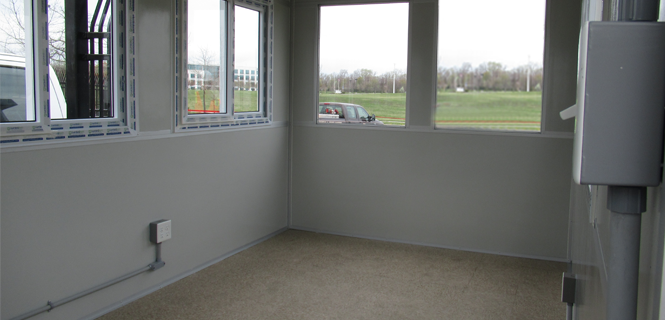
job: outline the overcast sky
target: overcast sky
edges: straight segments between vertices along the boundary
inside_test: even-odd
[[[467,61],[475,67],[483,62],[496,61],[513,68],[530,62],[542,65],[544,42],[545,8],[545,0],[469,0],[465,1],[451,0],[440,0],[439,5],[439,39],[438,58],[440,65],[447,67],[458,66]],[[351,72],[357,69],[368,68],[381,73],[391,71],[394,63],[397,69],[406,70],[408,37],[408,3],[393,4],[330,6],[321,7],[320,46],[320,57],[321,73],[339,72],[341,68]]]
[[[350,73],[358,69],[364,68],[373,70],[379,73],[390,72],[394,67],[406,71],[407,59],[408,31],[408,4],[404,3],[391,4],[328,6],[321,7],[320,38],[320,62],[321,72],[325,73],[338,72],[342,69],[346,69]]]
[[[200,63],[201,54],[201,50],[206,48],[213,54],[217,61],[219,61],[222,46],[220,18],[224,15],[220,0],[196,0],[194,1],[188,1],[189,6],[188,27],[188,57],[189,63]],[[235,15],[235,67],[258,68],[259,20],[259,15],[258,11],[251,10],[236,6]]]
[[[499,62],[511,68],[526,64],[530,61],[542,66],[544,43],[545,9],[545,0],[469,0],[465,1],[447,0],[440,0],[439,5],[439,46],[438,50],[439,64],[445,67],[458,66],[465,62],[469,62],[475,67],[481,63],[491,61]]]

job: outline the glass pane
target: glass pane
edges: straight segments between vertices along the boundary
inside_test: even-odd
[[[32,34],[30,24],[26,25],[25,22],[31,22],[30,0],[8,0],[1,3],[0,8],[3,18],[0,22],[0,92],[1,122],[36,121],[35,108],[32,97],[32,88],[28,86],[32,83],[31,66],[26,69],[26,61],[31,61],[30,57],[26,57],[26,52],[31,51],[26,46],[26,35],[29,40]]]
[[[250,76],[243,76],[241,75],[259,74],[259,40],[260,34],[259,29],[260,23],[259,16],[259,12],[239,6],[235,6],[235,25],[234,62],[235,68],[240,70],[240,79],[234,82],[234,112],[255,112],[259,111],[258,97],[260,88],[258,79],[250,79]]]
[[[350,119],[356,119],[356,115],[355,108],[353,107],[346,107],[347,113],[347,118]]]
[[[366,120],[369,116],[369,115],[363,108],[359,107],[357,108],[358,112],[358,115],[361,120]]]
[[[226,113],[225,92],[225,62],[226,12],[226,2],[218,0],[189,0],[188,5],[187,46],[187,105],[189,114]]]
[[[115,109],[113,105],[112,41],[113,37],[113,0],[81,0],[86,6],[78,6],[78,2],[61,0],[49,0],[49,57],[50,61],[49,76],[50,82],[49,86],[51,105],[51,119],[113,118],[115,114]]]
[[[65,7],[64,0],[49,0],[48,16],[49,34],[49,82],[50,104],[50,115],[51,119],[67,119],[67,108],[65,94],[67,78],[66,61],[66,45],[65,22]],[[88,11],[93,10],[94,13],[94,7],[90,9],[93,4],[88,1]],[[110,13],[105,22],[109,25]],[[98,109],[94,114],[99,114]],[[106,45],[103,41],[101,45]],[[99,67],[94,69],[98,71]],[[100,47],[97,44],[96,48]]]
[[[405,126],[407,52],[408,40],[408,3],[393,3],[389,4],[322,6],[320,16],[319,87],[319,105],[327,103],[349,103],[362,106],[371,114],[376,114],[376,121],[362,122],[369,125],[390,125]],[[346,123],[351,120],[332,119],[327,115],[319,113],[318,123]]]
[[[505,1],[477,0],[469,1],[439,0],[439,39],[437,81],[437,101],[436,128],[469,128],[508,131],[540,131],[543,70],[542,66],[544,46],[545,0],[509,0]]]

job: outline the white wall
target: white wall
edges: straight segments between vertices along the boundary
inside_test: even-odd
[[[474,135],[338,129],[334,128],[296,127],[294,144],[293,207],[293,227],[353,235],[480,251],[563,260],[566,256],[568,199],[571,143],[569,139],[553,139]]]
[[[394,129],[342,128],[315,124],[318,8],[319,4],[351,3],[356,1],[330,1],[300,0],[295,3],[294,52],[295,62],[293,77],[293,111],[294,125],[292,193],[292,227],[297,228],[471,250],[559,260],[566,260],[567,226],[572,154],[571,124],[559,119],[557,113],[574,103],[574,86],[561,86],[565,81],[575,81],[579,12],[569,8],[581,5],[578,0],[552,1],[548,6],[547,45],[553,48],[547,54],[548,64],[561,60],[567,63],[546,70],[545,131],[541,134],[473,133],[433,129],[432,111],[435,93],[437,1],[413,1],[410,7],[409,91],[407,98],[407,127]]]
[[[39,316],[33,319],[78,319],[118,305],[122,301],[143,294],[250,243],[287,227],[288,145],[288,87],[290,3],[280,0],[275,3],[275,48],[274,127],[202,134],[160,134],[152,137],[145,134],[171,130],[172,108],[173,41],[171,35],[173,21],[170,1],[138,0],[138,33],[139,103],[141,136],[112,143],[71,146],[67,144],[35,150],[11,151],[3,149],[0,163],[2,200],[1,205],[2,319],[8,319],[66,297],[145,266],[155,259],[154,246],[148,240],[148,222],[164,218],[173,220],[173,238],[163,244],[162,254],[167,266],[157,271],[145,273]]]

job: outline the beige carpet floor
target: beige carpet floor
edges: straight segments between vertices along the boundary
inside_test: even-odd
[[[416,319],[565,319],[565,304],[559,301],[561,276],[566,266],[562,263],[435,248],[290,230],[172,284],[99,318],[103,320],[148,319],[168,320],[175,319]]]

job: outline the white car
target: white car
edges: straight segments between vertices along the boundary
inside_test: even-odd
[[[25,57],[4,53],[0,53],[0,96],[1,117],[0,122],[22,122],[35,120],[35,108],[25,106],[33,106],[34,98],[26,94],[26,87],[33,84],[26,81]],[[50,119],[63,119],[67,118],[67,108],[63,92],[54,70],[49,66]]]

